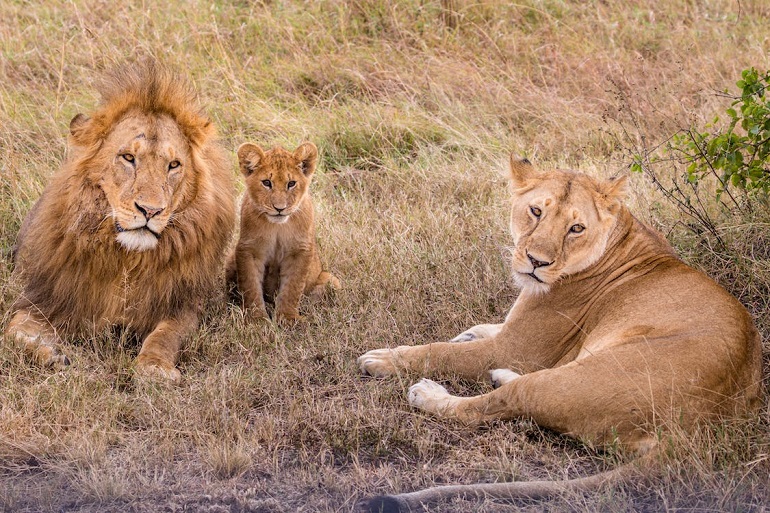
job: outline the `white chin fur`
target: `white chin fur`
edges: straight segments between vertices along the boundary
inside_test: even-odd
[[[517,272],[514,271],[514,280],[520,289],[526,289],[531,292],[539,294],[546,294],[550,289],[551,285],[546,283],[539,282],[528,275]]]
[[[286,215],[280,216],[275,216],[269,215],[268,218],[269,221],[276,224],[282,224],[286,222],[289,218],[290,217]]]
[[[116,239],[127,251],[145,251],[154,249],[157,245],[158,241],[156,237],[146,229],[137,229],[118,233]]]

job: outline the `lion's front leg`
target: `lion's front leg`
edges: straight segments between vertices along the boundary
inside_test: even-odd
[[[495,339],[482,339],[468,342],[453,343],[449,342],[428,344],[417,346],[401,346],[394,348],[377,349],[368,352],[358,358],[358,363],[361,373],[375,377],[386,377],[405,370],[432,376],[459,377],[467,379],[482,379],[490,369],[510,366],[503,361],[504,352],[500,350]]]
[[[158,378],[172,382],[178,382],[181,378],[181,374],[176,367],[176,363],[181,346],[185,338],[197,328],[198,318],[197,313],[189,311],[176,317],[163,320],[156,327],[145,339],[135,362],[135,372],[137,376],[153,379]]]
[[[59,368],[68,366],[70,362],[66,355],[61,352],[59,348],[61,341],[50,324],[38,314],[26,309],[21,309],[14,314],[5,331],[6,335],[14,339],[16,343],[22,345],[26,354],[38,364],[45,367]]]

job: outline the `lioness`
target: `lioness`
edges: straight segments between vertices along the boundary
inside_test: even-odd
[[[70,360],[59,350],[60,335],[85,336],[108,325],[124,325],[144,339],[134,369],[139,374],[176,381],[181,377],[175,363],[183,338],[197,328],[199,301],[213,290],[234,225],[234,186],[228,159],[217,142],[214,126],[196,105],[192,89],[182,80],[153,62],[120,69],[106,79],[101,89],[102,103],[89,118],[80,113],[71,120],[67,158],[22,223],[14,260],[24,286],[5,333],[23,344],[29,354],[42,365],[68,365]]]
[[[292,153],[280,147],[276,147],[266,152],[253,143],[244,143],[237,151],[241,171],[245,178],[247,190],[241,207],[241,231],[239,240],[229,266],[229,280],[235,280],[249,318],[268,318],[264,297],[275,298],[275,316],[277,320],[295,321],[301,318],[298,308],[302,294],[319,297],[327,287],[340,288],[339,279],[323,269],[315,241],[314,209],[309,188],[317,163],[318,151],[313,143],[305,142]]]
[[[362,373],[381,378],[406,370],[435,376],[479,379],[488,374],[499,389],[474,397],[452,397],[444,387],[426,378],[409,388],[409,404],[434,414],[471,423],[493,419],[532,418],[538,425],[599,444],[616,444],[641,453],[656,445],[655,429],[675,423],[688,430],[700,420],[745,413],[761,405],[761,350],[759,336],[747,311],[738,301],[708,277],[682,263],[662,236],[636,220],[623,204],[626,179],[600,181],[573,171],[537,172],[529,162],[510,159],[513,192],[510,228],[513,238],[512,269],[521,292],[503,324],[474,326],[453,342],[372,350],[357,359]],[[505,483],[439,488],[373,501],[371,508],[417,508],[421,502],[452,494],[535,495],[543,492],[541,484]],[[572,484],[581,487],[591,482],[577,480]]]

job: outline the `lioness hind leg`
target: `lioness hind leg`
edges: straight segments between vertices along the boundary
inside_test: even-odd
[[[449,341],[452,342],[464,342],[484,338],[490,338],[496,336],[501,331],[503,324],[480,324],[482,325],[477,325],[461,333]]]
[[[70,365],[68,357],[59,350],[60,340],[49,323],[36,314],[26,309],[22,309],[15,313],[4,333],[23,346],[26,353],[38,364],[45,367],[60,368]]]

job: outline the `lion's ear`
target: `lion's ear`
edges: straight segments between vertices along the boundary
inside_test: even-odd
[[[600,184],[600,191],[606,199],[609,211],[615,214],[626,198],[628,191],[628,177],[624,175],[622,176],[617,176],[605,181]]]
[[[315,171],[318,158],[318,151],[316,146],[311,142],[305,142],[298,147],[294,152],[294,156],[300,160],[303,174],[310,177]]]
[[[251,175],[255,170],[264,157],[264,151],[258,146],[252,143],[244,143],[238,148],[237,153],[241,172],[245,176]]]
[[[524,158],[519,158],[515,155],[511,153],[510,160],[510,167],[511,177],[514,188],[519,188],[524,186],[528,178],[532,177],[536,172],[534,167],[528,159]]]
[[[71,121],[69,127],[72,142],[77,145],[83,145],[86,141],[84,140],[89,127],[90,118],[79,112]]]

